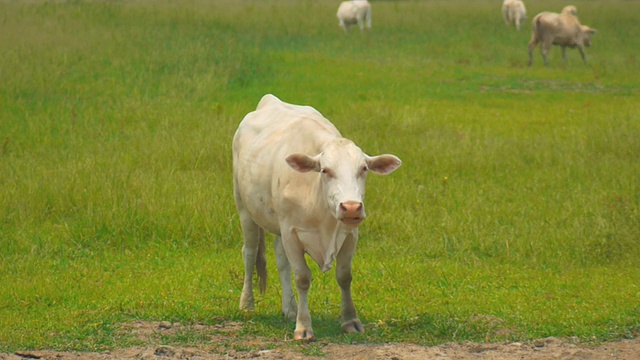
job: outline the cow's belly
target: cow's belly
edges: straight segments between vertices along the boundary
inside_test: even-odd
[[[276,235],[280,235],[281,233],[278,220],[274,213],[268,211],[260,210],[252,214],[253,221],[259,226],[265,230],[271,233]]]
[[[254,222],[259,226],[267,231],[278,235],[280,234],[278,217],[273,207],[273,202],[271,190],[271,182],[272,174],[271,169],[267,166],[260,166],[257,164],[265,164],[266,160],[256,155],[250,153],[238,161],[236,177],[240,199],[240,209],[248,212]],[[251,161],[246,159],[252,159]]]
[[[249,213],[256,224],[265,230],[276,235],[280,235],[279,222],[277,214],[274,210],[270,200],[265,196],[259,193],[245,193],[243,196],[244,207]]]
[[[349,18],[347,18],[343,19],[343,23],[350,25],[354,25],[357,24],[357,18],[353,17]]]

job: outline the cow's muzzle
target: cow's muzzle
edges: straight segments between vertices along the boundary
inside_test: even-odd
[[[364,220],[366,216],[364,211],[364,207],[362,202],[350,201],[340,203],[339,208],[339,220],[348,225],[353,226],[357,226]]]

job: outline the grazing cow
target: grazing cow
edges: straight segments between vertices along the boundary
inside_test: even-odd
[[[548,65],[547,55],[551,45],[557,45],[561,46],[563,59],[566,63],[566,48],[578,48],[584,63],[586,64],[586,59],[584,51],[584,46],[588,47],[591,45],[590,36],[596,33],[596,30],[585,25],[581,25],[577,17],[577,10],[575,6],[570,5],[563,8],[560,14],[548,12],[543,12],[535,16],[532,22],[532,36],[528,47],[529,53],[529,65],[532,65],[533,59],[533,52],[538,43],[540,44],[541,53],[543,57],[545,65]]]
[[[275,255],[282,288],[282,313],[291,320],[296,319],[294,340],[314,340],[307,295],[311,282],[311,272],[305,260],[305,252],[315,261],[323,272],[328,271],[336,260],[336,277],[341,290],[341,307],[342,329],[347,332],[365,332],[358,317],[351,297],[352,261],[358,237],[358,226],[365,219],[364,196],[366,175],[370,171],[381,174],[389,174],[401,166],[401,160],[393,155],[368,156],[350,140],[343,138],[334,126],[312,107],[288,104],[269,94],[261,99],[255,111],[247,114],[240,124],[233,138],[233,171],[235,199],[244,238],[243,255],[245,272],[240,309],[254,310],[252,282],[254,267],[257,271],[261,292],[266,287],[265,231],[275,234]],[[291,269],[299,297],[297,305],[292,288]]]
[[[364,29],[366,23],[366,29],[371,29],[371,6],[367,0],[351,0],[349,1],[345,1],[340,4],[337,13],[337,17],[339,21],[339,26],[347,33],[350,26],[357,24],[362,32]]]
[[[526,9],[524,3],[520,0],[504,0],[502,7],[503,19],[506,25],[514,24],[519,32],[521,25],[525,20],[526,18]]]

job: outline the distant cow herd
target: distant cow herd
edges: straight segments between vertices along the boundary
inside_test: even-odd
[[[533,59],[532,52],[539,43],[545,65],[548,65],[547,56],[551,45],[561,46],[563,58],[566,62],[566,48],[578,48],[584,63],[586,63],[584,47],[590,47],[590,36],[596,33],[596,30],[579,23],[577,16],[577,10],[575,6],[570,5],[563,8],[560,14],[549,12],[541,12],[532,19],[532,35],[529,44],[529,65],[532,65]],[[366,0],[350,0],[341,2],[338,8],[337,15],[339,25],[346,34],[351,26],[358,25],[361,31],[371,29],[371,4]],[[504,0],[502,7],[503,20],[507,26],[514,25],[519,32],[527,17],[525,4],[520,0]]]
[[[274,249],[282,290],[282,312],[287,318],[296,322],[294,339],[310,341],[315,338],[308,302],[308,293],[311,282],[311,272],[305,258],[305,253],[326,273],[336,262],[336,278],[341,290],[341,329],[346,332],[364,332],[364,327],[358,317],[351,295],[352,261],[358,239],[358,227],[366,217],[364,203],[365,181],[368,173],[389,174],[401,165],[400,158],[389,154],[369,156],[350,140],[343,137],[333,124],[312,107],[286,103],[268,93],[259,102],[255,110],[247,114],[241,122],[233,138],[233,179],[235,200],[244,239],[242,251],[245,273],[240,302],[240,309],[254,310],[253,275],[257,271],[260,291],[264,291],[266,284],[265,231],[275,234]],[[545,64],[550,45],[559,45],[566,60],[566,48],[578,48],[585,64],[584,46],[590,46],[589,37],[596,31],[579,23],[576,6],[566,6],[561,13],[542,12],[533,18],[531,40],[529,44],[529,64],[532,64],[532,52],[539,43]],[[356,24],[363,31],[371,28],[371,5],[365,0],[353,0],[340,3],[337,14],[340,27],[346,32]],[[526,18],[526,8],[521,0],[505,0],[502,7],[503,20],[508,25],[513,24],[519,31]],[[298,296],[296,302],[291,279],[292,273]]]

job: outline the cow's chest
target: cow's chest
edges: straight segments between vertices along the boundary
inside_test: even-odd
[[[338,228],[330,232],[325,232],[317,230],[294,229],[294,233],[304,250],[318,265],[323,273],[331,269],[333,262],[343,245],[346,238],[350,235],[354,235],[353,231]]]

